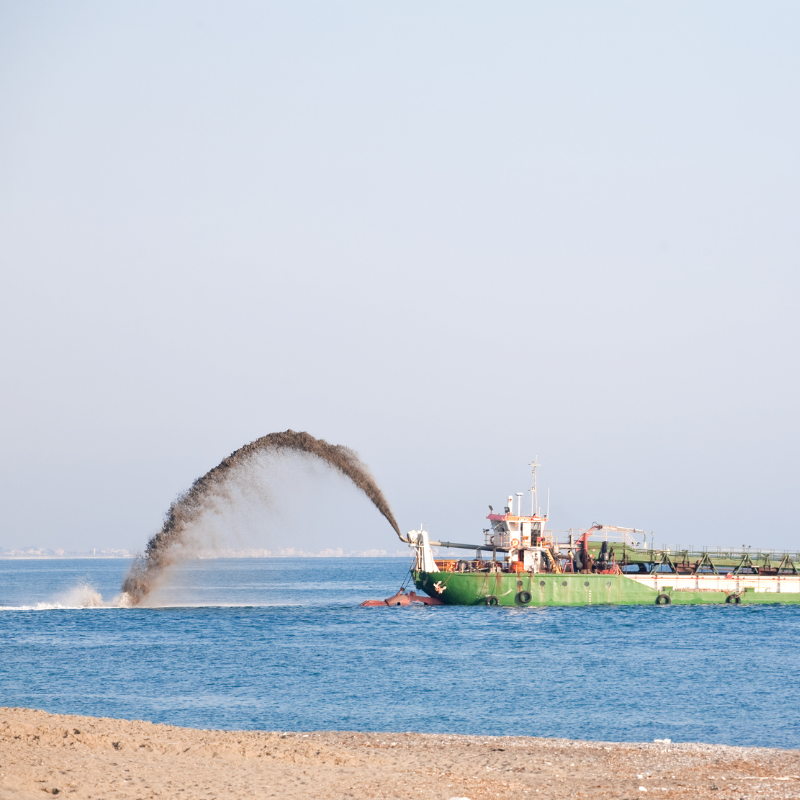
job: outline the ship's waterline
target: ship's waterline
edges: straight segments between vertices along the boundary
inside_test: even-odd
[[[622,605],[665,605],[784,603],[800,604],[800,576],[686,576],[664,573],[643,577],[614,574],[505,573],[500,571],[489,573],[425,572],[414,568],[412,574],[416,588],[448,605],[493,605],[517,607],[532,606],[576,606],[609,604]]]

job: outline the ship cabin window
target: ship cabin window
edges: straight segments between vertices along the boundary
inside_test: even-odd
[[[502,522],[498,521],[493,524],[494,530],[499,533],[504,533],[508,531],[508,525],[506,522]]]

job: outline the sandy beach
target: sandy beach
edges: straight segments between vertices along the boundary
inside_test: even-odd
[[[40,710],[0,709],[0,798],[19,800],[64,795],[76,798],[407,798],[433,800],[536,797],[541,798],[714,798],[720,800],[747,798],[796,798],[800,796],[800,751],[670,743],[627,744],[512,737],[334,732],[300,733],[196,730],[136,721],[48,714]]]

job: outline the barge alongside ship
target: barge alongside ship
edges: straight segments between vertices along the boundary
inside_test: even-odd
[[[643,530],[596,524],[589,529],[558,538],[546,529],[548,514],[542,515],[536,503],[535,464],[531,515],[522,515],[520,492],[517,496],[517,510],[510,495],[503,514],[495,514],[491,505],[482,545],[431,540],[426,530],[410,531],[404,541],[414,550],[415,561],[411,571],[415,587],[443,605],[552,606],[678,604],[746,604],[783,603],[800,604],[800,554],[762,550],[655,549]],[[475,557],[460,559],[435,559],[432,548],[437,546],[472,551]]]

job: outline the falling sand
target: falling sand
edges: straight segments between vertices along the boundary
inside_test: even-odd
[[[385,497],[366,467],[353,450],[341,445],[332,445],[307,433],[288,430],[284,432],[268,434],[238,449],[210,471],[195,481],[189,490],[177,498],[169,508],[162,529],[150,539],[143,554],[136,559],[124,581],[122,588],[132,606],[140,603],[151,590],[163,572],[180,558],[188,528],[213,506],[215,498],[225,493],[224,486],[239,469],[263,455],[290,451],[315,457],[349,479],[366,494],[400,537],[400,531]]]

